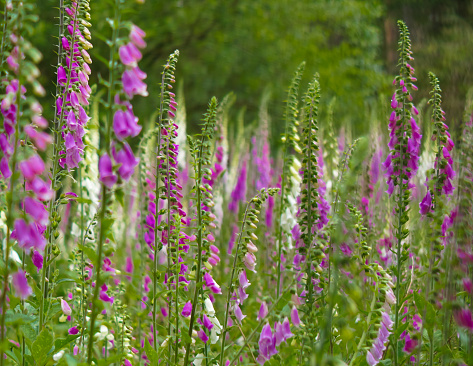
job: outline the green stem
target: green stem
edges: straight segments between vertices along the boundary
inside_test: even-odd
[[[0,69],[4,70],[3,69],[4,60],[4,56],[6,41],[6,31],[8,20],[8,14],[7,1],[5,1],[4,10],[4,14],[3,29],[1,45],[0,51],[1,55]]]
[[[192,306],[191,318],[189,328],[189,337],[192,337],[193,326],[195,321],[195,312],[197,305],[198,296],[201,279],[202,253],[202,215],[201,213],[202,209],[201,205],[202,205],[201,199],[202,200],[200,187],[202,179],[202,156],[203,142],[201,145],[201,152],[199,153],[197,181],[196,180],[197,194],[197,204],[198,226],[198,233],[197,237],[198,251],[197,268],[194,295]],[[186,350],[184,362],[184,366],[187,366],[189,360],[190,348],[191,342],[187,342]]]
[[[110,154],[110,144],[113,109],[114,109],[112,104],[113,100],[114,92],[115,57],[118,35],[120,20],[120,0],[115,0],[113,25],[109,61],[109,81],[108,88],[107,109],[108,109],[106,125],[105,148],[108,154]],[[107,187],[102,183],[102,205],[99,219],[100,225],[100,229],[98,247],[98,256],[95,271],[96,269],[96,278],[92,304],[92,309],[89,336],[87,361],[90,365],[92,359],[93,341],[95,322],[97,315],[97,308],[96,303],[99,295],[100,287],[100,277],[102,262],[103,245],[105,234],[103,228],[107,205]]]
[[[175,330],[176,339],[175,344],[175,365],[179,364],[178,363],[179,337],[179,303],[178,299],[179,281],[179,274],[180,270],[179,261],[179,241],[180,225],[180,221],[178,221],[176,230],[178,234],[175,243],[176,256],[175,261],[175,279],[174,277],[175,285],[175,323],[176,321]]]
[[[308,287],[308,294],[309,316],[309,323],[311,328],[314,323],[313,318],[313,294],[312,273],[312,226],[312,179],[314,173],[312,171],[312,147],[312,127],[313,101],[312,101],[309,114],[308,123],[307,130],[308,128],[307,151],[307,166],[308,170],[307,189],[307,197],[308,201],[307,206],[307,212],[308,218],[307,223],[309,250],[307,254],[307,270],[308,277],[307,281]],[[312,342],[312,352],[314,349],[314,342]]]
[[[220,359],[220,364],[223,365],[224,363],[225,346],[227,329],[228,317],[229,313],[230,301],[233,290],[233,281],[237,264],[238,257],[239,251],[241,244],[241,239],[242,241],[244,227],[247,219],[248,211],[251,205],[251,200],[247,205],[241,227],[233,263],[232,271],[231,276],[229,280],[226,306],[225,315],[222,334],[222,344],[220,354],[221,354]]]
[[[284,145],[283,164],[283,170],[281,180],[281,187],[278,218],[279,217],[278,223],[278,227],[277,236],[278,234],[277,243],[278,254],[277,263],[277,281],[276,296],[279,297],[281,284],[281,266],[282,244],[282,239],[283,229],[281,224],[281,220],[283,211],[283,205],[285,190],[286,183],[285,179],[287,172],[286,163],[287,165],[287,146],[286,148],[287,139]],[[288,122],[286,122],[286,140],[288,136],[287,132],[288,128],[287,126]]]
[[[395,335],[399,325],[399,317],[401,294],[400,290],[401,282],[401,266],[402,262],[401,258],[402,240],[403,233],[402,232],[402,217],[404,213],[404,194],[407,189],[408,182],[404,190],[404,178],[403,174],[404,168],[404,154],[403,147],[405,143],[404,133],[406,116],[405,105],[405,97],[403,97],[402,104],[401,131],[399,144],[400,162],[399,190],[398,201],[398,208],[397,247],[397,261],[396,290],[395,294],[396,298],[395,311],[395,317],[393,333]],[[393,343],[395,351],[394,354],[394,366],[398,366],[398,347],[399,339],[395,339]],[[404,49],[405,45],[403,41],[401,53],[402,56],[401,65],[404,65]]]
[[[13,225],[14,217],[13,209],[14,193],[15,184],[17,179],[16,168],[18,149],[20,123],[21,109],[21,92],[22,86],[21,82],[22,60],[20,56],[18,59],[18,88],[16,96],[17,109],[16,114],[16,121],[14,143],[14,149],[12,157],[11,170],[13,173],[11,177],[10,187],[10,191],[7,197],[7,232],[6,243],[5,264],[3,289],[0,301],[1,309],[6,309],[6,297],[8,289],[9,275],[9,261],[11,245],[10,229]],[[6,311],[2,311],[0,322],[0,345],[1,349],[0,362],[0,366],[3,366],[4,362],[4,354],[3,347],[6,334],[5,321]],[[18,25],[18,29],[21,30],[21,12],[19,9],[17,19]],[[21,41],[18,42],[18,54],[21,55]]]
[[[168,358],[167,362],[168,366],[171,358],[172,353],[171,330],[172,297],[171,292],[172,292],[171,281],[171,276],[172,272],[171,267],[171,242],[170,244],[171,236],[171,180],[169,166],[170,168],[170,158],[169,151],[171,139],[172,128],[166,138],[166,148],[165,152],[166,160],[166,175],[167,183],[166,181],[167,211],[167,263],[168,285],[169,296],[168,297],[168,334],[169,338],[168,347]],[[178,287],[178,276],[174,279],[176,282],[176,290]],[[177,352],[177,330],[176,328],[176,354]],[[178,300],[177,296],[175,300],[177,306]],[[176,319],[178,318],[178,314],[176,312]],[[176,262],[176,268],[178,263]],[[178,256],[178,250],[177,253]]]
[[[188,335],[191,339],[195,318],[195,314],[196,310],[200,284],[201,280],[202,254],[203,227],[202,208],[202,193],[200,188],[202,184],[203,175],[202,168],[203,170],[202,164],[204,144],[204,140],[207,132],[204,129],[202,136],[197,158],[197,171],[195,184],[197,193],[197,211],[198,221],[197,244],[198,244],[196,282],[196,286],[194,292],[194,296],[192,304],[192,309]],[[187,366],[189,359],[191,342],[187,342],[186,351],[184,361],[184,366]]]
[[[97,262],[96,261],[95,268],[96,276],[94,292],[92,300],[92,307],[90,319],[89,341],[88,344],[87,361],[90,365],[92,361],[93,339],[94,337],[95,321],[98,314],[97,311],[97,303],[100,289],[101,285],[101,281],[100,277],[102,264],[103,244],[105,235],[103,227],[106,212],[107,204],[107,190],[106,186],[102,183],[102,204],[99,218],[100,224],[100,230],[99,234]]]
[[[153,307],[152,311],[153,331],[156,332],[157,320],[157,315],[156,317],[157,309],[156,302],[157,298],[158,270],[158,237],[157,233],[158,223],[159,201],[160,194],[159,193],[160,175],[160,171],[159,167],[161,158],[161,130],[163,126],[164,101],[165,83],[165,73],[163,70],[161,82],[160,111],[158,119],[157,138],[156,144],[157,146],[157,151],[155,179],[155,208],[156,212],[154,230],[154,250],[153,273]],[[156,352],[158,352],[158,347],[156,333],[153,336],[153,346]]]

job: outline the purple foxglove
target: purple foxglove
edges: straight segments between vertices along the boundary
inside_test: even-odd
[[[117,176],[113,173],[112,168],[112,162],[108,154],[105,154],[100,157],[99,162],[99,179],[104,185],[110,189],[114,186],[113,185],[117,182]]]
[[[471,280],[472,279],[466,278],[465,277],[462,281],[464,290],[465,291],[468,293],[472,294],[473,292],[473,284]]]
[[[6,180],[7,179],[12,175],[12,173],[9,167],[8,160],[5,156],[1,159],[0,164],[0,171]]]
[[[252,283],[249,283],[247,278],[246,271],[244,270],[242,270],[239,275],[239,283],[241,288],[244,289],[248,288],[251,284]]]
[[[419,205],[420,207],[420,211],[419,211],[421,215],[425,215],[430,212],[431,212],[432,204],[432,197],[430,191],[431,190],[428,190],[426,195],[423,199]]]
[[[392,327],[394,323],[389,316],[387,312],[383,312],[382,315],[382,322],[386,327],[388,329],[392,329]]]
[[[27,136],[28,135],[38,149],[42,151],[46,150],[47,146],[52,143],[52,137],[48,134],[44,132],[38,131],[33,127],[30,125],[28,125],[23,128]]]
[[[26,187],[34,192],[37,198],[42,201],[48,201],[52,199],[54,193],[50,186],[51,183],[49,181],[49,185],[44,182],[41,178],[37,177],[30,182],[27,182]]]
[[[374,366],[378,364],[378,361],[375,359],[370,351],[367,352],[366,360],[369,366]]]
[[[140,48],[144,48],[146,47],[146,43],[143,39],[146,35],[146,33],[136,25],[132,25],[131,30],[129,36],[130,41],[135,45]]]
[[[24,161],[19,164],[19,167],[22,174],[27,181],[32,181],[36,176],[41,174],[44,170],[44,162],[39,156],[35,155]]]
[[[126,260],[125,272],[130,274],[133,273],[134,265],[133,267],[133,262],[131,257],[127,257]]]
[[[258,250],[258,249],[250,240],[247,244],[247,250],[252,253],[256,253]]]
[[[48,213],[44,205],[40,202],[30,197],[26,197],[24,201],[24,207],[25,211],[28,215],[32,217],[35,222],[42,225],[47,225],[48,223]]]
[[[238,211],[240,201],[244,202],[246,198],[246,192],[247,188],[246,184],[247,178],[247,163],[245,159],[241,168],[236,185],[234,189],[231,194],[231,200],[228,206],[228,209],[236,214]]]
[[[214,326],[214,325],[211,321],[207,316],[207,315],[204,314],[203,317],[203,325],[210,331]]]
[[[261,333],[259,343],[258,341],[260,355],[267,361],[274,355],[278,352],[275,347],[276,345],[276,338],[277,337],[273,336],[271,328],[269,324],[266,324],[263,328]]]
[[[241,305],[248,297],[248,293],[247,295],[245,291],[242,287],[238,287],[238,295]]]
[[[200,330],[198,332],[198,336],[205,344],[209,339],[209,338],[205,332],[206,331]]]
[[[42,234],[39,227],[34,223],[27,224],[23,219],[17,219],[14,225],[15,229],[12,234],[12,238],[17,238],[19,247],[27,251],[33,248],[42,252],[43,252],[46,245],[46,241]]]
[[[119,48],[119,56],[122,63],[127,66],[136,66],[137,62],[141,60],[142,56],[142,55],[138,48],[132,43],[128,43],[127,45],[124,45]]]
[[[190,316],[192,311],[192,305],[191,301],[188,301],[184,306],[182,311],[181,314],[182,316],[186,317],[186,318]]]
[[[291,311],[291,320],[293,325],[297,327],[300,327],[301,322],[299,316],[297,308],[294,305]]]
[[[33,291],[31,287],[29,285],[24,271],[20,269],[12,276],[12,284],[18,297],[24,300],[25,299],[32,295]]]
[[[266,317],[266,316],[268,313],[268,308],[266,302],[263,301],[260,307],[258,314],[257,321],[259,321]]]
[[[126,95],[131,99],[134,95],[138,95],[147,96],[148,94],[147,89],[147,85],[142,81],[148,76],[137,67],[132,68],[134,69],[129,70],[125,70],[122,76],[123,89]]]
[[[33,264],[37,267],[38,271],[42,269],[43,265],[43,256],[36,250],[33,251],[32,260]]]
[[[79,333],[79,328],[78,330],[77,326],[74,326],[70,328],[69,327],[68,334],[73,335],[75,335]]]
[[[133,113],[132,109],[128,109],[125,111],[119,110],[115,112],[113,120],[113,127],[116,137],[121,141],[128,137],[134,137],[138,135],[142,128],[142,127],[137,124],[138,119]]]
[[[72,314],[72,311],[69,305],[65,300],[61,299],[61,308],[64,314],[69,316],[70,315]]]
[[[234,314],[240,324],[242,321],[246,316],[245,314],[244,316],[238,304],[235,304],[233,308]]]
[[[276,345],[277,346],[279,346],[285,339],[284,337],[282,325],[281,326],[280,322],[276,322],[274,326],[275,331]]]
[[[405,338],[405,344],[403,350],[403,351],[409,354],[412,353],[417,346],[418,345],[418,341],[415,339],[411,339],[408,333]]]
[[[473,319],[471,311],[468,309],[461,309],[459,310],[454,311],[454,316],[455,320],[460,327],[463,327],[468,329],[473,332]]]
[[[115,146],[113,149],[113,155],[116,162],[121,165],[117,171],[124,180],[129,180],[134,172],[134,168],[138,165],[139,159],[135,158],[133,152],[128,144],[124,142],[123,147],[120,151],[116,152]]]
[[[71,133],[69,133],[65,136],[66,158],[66,165],[67,165],[69,169],[78,167],[79,163],[82,159],[81,155],[82,149],[81,149],[77,146],[76,141]]]
[[[289,319],[286,317],[283,322],[282,325],[282,329],[284,337],[285,341],[286,340],[292,337],[294,335],[291,333]]]
[[[255,272],[256,258],[254,254],[250,252],[247,252],[244,257],[243,259],[243,263],[244,263],[248,270]]]

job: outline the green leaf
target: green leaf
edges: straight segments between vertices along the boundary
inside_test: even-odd
[[[181,336],[184,343],[186,344],[191,343],[192,340],[188,333],[188,331],[183,331],[185,332],[181,332]]]
[[[33,342],[35,341],[37,337],[37,333],[36,331],[31,324],[26,324],[21,326],[20,325],[20,330],[23,334],[27,341],[28,340],[29,342]]]
[[[158,355],[157,353],[149,343],[148,341],[145,341],[145,349],[146,355],[150,361],[151,365],[153,366],[157,365],[158,359]]]
[[[93,200],[82,197],[76,197],[78,198],[74,198],[74,199],[77,203],[90,204],[93,202],[91,201]]]
[[[5,321],[6,325],[21,325],[30,323],[35,320],[35,317],[28,315],[20,313],[15,313],[11,310],[7,310],[6,314],[5,315]]]
[[[70,355],[71,354],[66,354],[65,359],[67,363],[68,366],[75,366],[79,363],[75,360],[74,356]]]
[[[48,355],[52,348],[53,342],[53,337],[50,332],[45,328],[39,335],[33,344],[31,352],[37,365],[45,365]]]
[[[394,334],[394,339],[399,339],[400,335],[406,330],[409,324],[407,322],[402,325],[398,327],[398,328]]]
[[[97,253],[93,249],[86,246],[80,245],[79,244],[79,249],[83,251],[90,260],[94,263],[97,261]]]
[[[79,334],[73,335],[68,335],[66,338],[62,339],[58,339],[56,340],[54,346],[55,344],[54,352],[57,352],[73,341],[79,337],[80,337],[80,332]]]

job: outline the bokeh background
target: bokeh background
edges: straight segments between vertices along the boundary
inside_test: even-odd
[[[282,113],[286,91],[293,73],[301,61],[305,60],[307,64],[302,85],[302,91],[315,72],[319,72],[322,92],[321,113],[327,113],[327,105],[334,100],[334,126],[351,125],[354,136],[369,132],[370,115],[387,102],[392,91],[391,82],[396,72],[398,33],[396,23],[397,19],[404,19],[410,30],[419,90],[414,98],[416,103],[429,96],[428,71],[433,71],[439,77],[444,94],[444,105],[451,127],[460,126],[466,94],[473,82],[473,2],[465,0],[266,0],[147,0],[143,5],[136,3],[128,16],[147,33],[148,46],[140,66],[148,75],[149,97],[138,100],[135,104],[135,111],[145,125],[156,108],[159,92],[160,73],[168,55],[177,48],[181,53],[176,76],[186,100],[188,132],[195,132],[210,97],[214,95],[220,99],[230,92],[234,92],[236,97],[230,121],[235,121],[238,114],[244,113],[244,122],[250,124],[256,119],[263,95],[269,93],[269,112],[272,119],[273,140],[282,129]],[[51,44],[57,43],[57,0],[37,0],[41,15],[36,32],[36,44],[43,51],[44,59],[41,65],[43,82],[52,95],[54,88],[56,56],[51,50]],[[105,41],[110,35],[110,28],[106,21],[112,10],[108,0],[93,0],[91,4],[92,30],[94,49],[90,52],[94,60],[92,67],[94,83],[99,75],[106,76],[106,69],[99,57],[107,59],[109,51]],[[53,99],[50,94],[42,104],[52,106]],[[52,107],[44,111],[48,117],[52,114]]]

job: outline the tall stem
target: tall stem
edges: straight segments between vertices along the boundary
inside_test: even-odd
[[[8,289],[9,275],[9,263],[11,243],[11,229],[14,219],[13,207],[14,209],[14,189],[17,178],[17,174],[13,173],[11,177],[10,187],[10,191],[7,197],[7,232],[6,243],[5,264],[3,288],[0,301],[2,312],[0,320],[0,343],[1,347],[0,366],[3,366],[4,362],[4,356],[3,347],[6,333],[5,322],[6,311],[4,310],[6,307],[6,297]],[[18,148],[21,110],[21,92],[22,86],[21,81],[22,61],[21,57],[18,57],[18,88],[16,96],[17,109],[16,112],[16,121],[14,143],[14,149],[12,157],[11,170],[12,172],[16,172],[16,168]],[[21,28],[21,12],[19,9],[17,20],[19,31]],[[18,44],[18,54],[21,55],[21,40]]]
[[[175,333],[176,337],[175,346],[175,359],[174,364],[178,364],[178,354],[179,346],[178,348],[179,336],[179,303],[178,299],[179,281],[179,271],[180,273],[179,266],[179,241],[180,225],[180,221],[178,221],[176,230],[178,234],[175,243],[176,258],[175,259],[175,272],[174,276],[175,286]]]
[[[96,302],[98,301],[99,293],[101,285],[100,278],[102,263],[103,246],[104,240],[105,235],[103,226],[104,222],[107,205],[107,187],[102,183],[102,202],[100,214],[99,219],[100,225],[100,229],[98,245],[98,250],[97,261],[95,265],[96,275],[95,285],[93,297],[92,302],[92,310],[90,318],[89,339],[88,345],[87,360],[88,364],[91,364],[92,360],[92,354],[94,339],[93,341],[94,336],[95,322],[97,315],[98,315]]]
[[[159,167],[161,159],[161,133],[164,109],[165,76],[163,71],[161,82],[160,111],[158,119],[157,138],[156,144],[157,146],[156,157],[155,188],[155,206],[156,210],[154,230],[154,250],[153,273],[153,307],[152,311],[153,331],[153,346],[156,351],[158,351],[158,347],[156,335],[157,318],[156,314],[157,310],[156,302],[157,298],[158,264],[158,238],[157,231],[158,223],[159,201],[160,193],[159,195],[160,173]]]
[[[8,20],[8,15],[7,1],[5,1],[4,10],[4,15],[3,28],[1,46],[0,50],[1,56],[0,69],[4,68],[3,67],[4,60],[4,56],[6,41],[6,31]]]
[[[93,341],[95,322],[97,315],[97,308],[96,303],[98,299],[101,284],[100,273],[101,274],[103,246],[105,236],[104,227],[103,229],[107,206],[108,192],[107,188],[102,182],[102,205],[99,218],[100,225],[100,229],[98,247],[98,256],[96,266],[96,278],[94,292],[92,302],[92,311],[90,319],[91,320],[90,325],[87,362],[90,364],[92,360]],[[106,151],[110,154],[111,129],[113,110],[114,109],[112,104],[114,95],[115,56],[120,20],[120,0],[115,0],[114,15],[114,21],[113,26],[109,60],[109,78],[107,104],[108,109],[106,126],[105,147]]]
[[[395,294],[396,298],[395,311],[395,317],[393,334],[395,334],[399,325],[399,315],[401,295],[400,289],[401,283],[401,267],[402,235],[403,237],[402,228],[403,224],[402,221],[402,217],[404,213],[404,195],[405,191],[404,186],[404,153],[403,148],[405,143],[405,139],[404,135],[406,115],[405,106],[405,99],[403,96],[402,105],[401,128],[401,137],[399,142],[400,164],[400,175],[398,202],[398,208],[397,247],[396,251],[397,259],[396,291]],[[399,339],[394,339],[394,366],[398,366],[398,347]],[[405,45],[403,41],[401,54],[402,56],[401,65],[404,65],[404,49]],[[406,188],[407,190],[408,183],[407,182]]]
[[[169,158],[170,160],[169,151],[171,138],[170,136],[172,132],[169,130],[169,134],[166,139],[167,141],[166,149],[165,153],[166,157],[166,184],[167,208],[167,259],[168,289],[169,293],[168,300],[168,335],[170,339],[168,343],[168,358],[167,362],[168,366],[171,358],[172,351],[171,332],[171,309],[172,305],[171,284],[171,273],[172,275],[171,266],[171,245],[170,241],[171,237],[171,194],[171,187],[169,165]],[[178,277],[175,279],[176,283],[176,288],[178,288]],[[177,338],[176,340],[176,350],[177,348]],[[176,312],[176,318],[179,316]],[[178,302],[177,296],[175,301]],[[177,328],[176,330],[176,336],[177,334]],[[177,261],[176,264],[177,267]]]
[[[248,211],[251,204],[251,200],[247,205],[241,227],[233,263],[232,271],[231,276],[229,280],[228,286],[227,301],[225,313],[225,318],[223,327],[222,338],[221,354],[220,359],[220,365],[224,364],[223,360],[224,360],[225,347],[226,337],[228,318],[229,313],[230,301],[233,290],[233,281],[238,258],[239,251],[243,234],[244,227],[247,219]]]
[[[189,328],[189,337],[192,337],[192,333],[195,320],[195,314],[196,310],[200,284],[201,280],[202,254],[203,227],[202,210],[202,193],[200,187],[202,183],[203,174],[202,169],[202,164],[204,144],[204,140],[206,137],[206,131],[204,130],[202,134],[202,138],[201,140],[197,158],[197,171],[195,184],[197,193],[197,206],[198,228],[197,236],[198,252],[196,279],[195,282],[196,283],[192,305],[192,309]],[[184,364],[184,366],[187,366],[189,359],[191,342],[187,342]]]
[[[199,290],[199,284],[201,281],[202,252],[202,213],[201,215],[202,208],[200,184],[202,180],[202,166],[201,153],[199,153],[197,181],[196,183],[197,191],[197,205],[198,225],[197,242],[198,246],[197,261],[197,268],[195,284],[194,296],[192,304],[192,309],[190,322],[189,329],[189,337],[193,336],[192,335],[193,326],[195,321],[195,312],[197,305],[198,296]],[[191,342],[187,343],[185,357],[184,362],[184,366],[187,366],[189,357]],[[203,147],[203,144],[201,144],[201,152]]]

